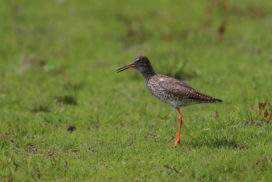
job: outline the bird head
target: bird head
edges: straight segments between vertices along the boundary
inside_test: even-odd
[[[125,70],[130,68],[134,68],[141,72],[145,72],[143,71],[148,70],[151,68],[152,70],[151,64],[149,60],[146,56],[140,56],[136,57],[132,63],[128,65],[122,67],[118,69],[117,70],[118,73]]]

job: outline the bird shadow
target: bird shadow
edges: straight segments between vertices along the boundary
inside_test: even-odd
[[[225,138],[221,138],[223,139],[219,139],[207,140],[195,139],[188,142],[189,145],[195,148],[199,148],[203,147],[214,148],[218,149],[221,148],[227,148],[236,150],[240,150],[245,149],[245,146],[243,144],[239,144],[238,142],[233,139],[230,140]]]

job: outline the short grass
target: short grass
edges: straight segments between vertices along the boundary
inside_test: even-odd
[[[0,4],[0,104],[0,181],[148,181],[271,181],[272,177],[272,82],[272,33],[272,1],[265,0],[221,1],[217,0],[197,1],[165,1],[151,0],[123,1],[51,0],[45,1],[27,0],[2,0]],[[171,107],[153,98],[146,88],[142,77],[133,69],[116,75],[115,71],[118,67],[128,64],[138,55],[145,55],[149,57],[157,72],[183,79],[193,87],[200,91],[224,100],[223,104],[197,105],[180,109],[184,120],[181,133],[182,147],[173,148],[178,122],[177,115]],[[268,101],[262,112],[259,108],[259,102]]]

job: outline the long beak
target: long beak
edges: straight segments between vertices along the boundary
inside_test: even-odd
[[[127,65],[116,70],[117,72],[118,73],[125,70],[130,68],[134,68],[136,66],[134,65],[136,64],[132,63],[128,65]]]

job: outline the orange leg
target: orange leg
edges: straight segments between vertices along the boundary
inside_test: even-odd
[[[179,108],[176,108],[176,111],[179,117],[179,125],[178,132],[176,138],[176,140],[174,145],[176,148],[176,145],[180,143],[180,131],[182,124],[182,117],[180,113]]]

